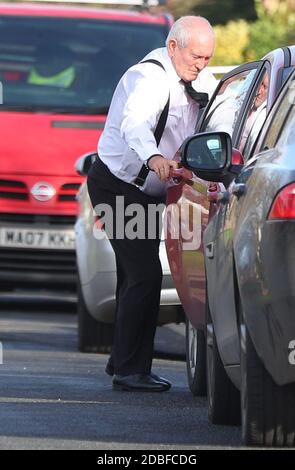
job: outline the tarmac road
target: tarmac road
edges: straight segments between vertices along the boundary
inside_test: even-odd
[[[19,304],[0,304],[0,336],[3,348],[3,363],[0,367],[0,449],[94,449],[98,450],[143,449],[161,450],[166,449],[197,449],[236,448],[240,446],[240,427],[214,426],[208,423],[206,398],[192,397],[187,385],[185,364],[182,360],[184,352],[184,325],[159,328],[156,339],[156,349],[161,358],[155,358],[153,371],[166,377],[173,382],[172,390],[164,393],[134,393],[112,391],[110,378],[103,371],[107,359],[105,355],[77,353],[76,322],[73,305],[60,305],[33,304],[27,300]],[[163,359],[164,352],[169,359]]]

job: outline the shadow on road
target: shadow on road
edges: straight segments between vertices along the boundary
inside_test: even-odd
[[[24,448],[39,449],[164,449],[179,449],[218,446],[239,446],[240,438],[239,428],[210,425],[208,421],[206,399],[193,397],[188,389],[184,362],[158,359],[154,360],[153,372],[167,377],[174,385],[169,392],[139,394],[127,392],[114,392],[111,387],[111,378],[104,374],[107,356],[99,354],[82,354],[77,351],[77,332],[75,310],[60,304],[54,305],[23,302],[20,306],[0,302],[0,333],[4,354],[4,363],[0,367],[0,399],[1,413],[0,448],[20,449]],[[158,356],[163,355],[162,349],[166,343],[174,353],[176,343],[183,345],[183,336],[174,324],[169,327],[159,328],[157,341],[159,346]],[[162,339],[166,328],[166,340]]]
[[[54,345],[63,348],[64,350],[77,349],[77,335],[70,340],[68,334],[73,332],[76,327],[76,302],[75,298],[64,301],[55,299],[49,296],[45,300],[40,298],[26,295],[16,298],[12,295],[0,296],[0,315],[2,311],[2,319],[6,318],[6,313],[9,314],[7,318],[20,322],[22,327],[14,331],[5,327],[5,322],[0,331],[0,340],[5,341],[8,335],[9,341],[16,341],[27,342],[32,340],[39,343],[45,347],[52,345],[52,334],[55,338]],[[155,339],[155,348],[154,357],[158,358],[185,361],[185,347],[184,324],[179,325],[170,325],[158,327]],[[36,321],[47,324],[46,333],[38,330],[36,339],[36,332],[32,324]],[[60,338],[57,343],[56,329]],[[62,335],[67,335],[67,340],[65,341]]]

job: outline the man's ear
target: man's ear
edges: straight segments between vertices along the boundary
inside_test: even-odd
[[[177,45],[177,41],[174,39],[170,39],[172,40],[169,40],[167,48],[168,50],[169,56],[172,57],[174,56]]]

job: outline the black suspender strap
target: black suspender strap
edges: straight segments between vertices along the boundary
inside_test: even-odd
[[[170,91],[169,93],[168,99],[162,112],[159,118],[154,134],[157,146],[158,146],[161,140],[167,121],[169,111],[170,99]],[[135,186],[143,186],[150,170],[143,164],[141,169],[138,174],[134,182]],[[153,59],[148,59],[139,63],[152,63],[161,67],[164,71],[165,69],[161,62]]]
[[[170,97],[170,92],[168,98],[168,99],[163,110],[161,114],[155,130],[154,135],[157,145],[158,146],[161,140],[166,124],[168,116],[169,111]],[[149,59],[140,63],[149,63],[149,62],[159,66],[165,71],[165,69],[161,62],[158,61],[153,59]]]

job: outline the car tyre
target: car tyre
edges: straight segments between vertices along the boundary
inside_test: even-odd
[[[100,322],[94,319],[90,314],[86,305],[81,286],[79,281],[77,294],[78,296],[77,308],[78,320],[78,345],[79,351],[84,352],[110,353],[114,335],[114,325]]]
[[[208,415],[209,419],[213,424],[228,425],[239,425],[241,421],[240,400],[240,394],[238,390],[231,381],[226,372],[223,365],[218,348],[212,320],[208,304],[207,302],[206,313],[207,324],[206,333],[206,360],[207,382],[208,408]]]
[[[193,395],[198,396],[206,396],[206,349],[204,332],[193,327],[193,326],[187,317],[186,320],[186,356],[187,374],[189,387]]]
[[[241,330],[241,373],[242,377],[241,396],[242,432],[242,440],[245,445],[256,446],[258,445],[279,447],[284,446],[294,446],[295,442],[295,383],[280,386],[276,384],[262,363],[256,351],[246,325],[242,325]]]

